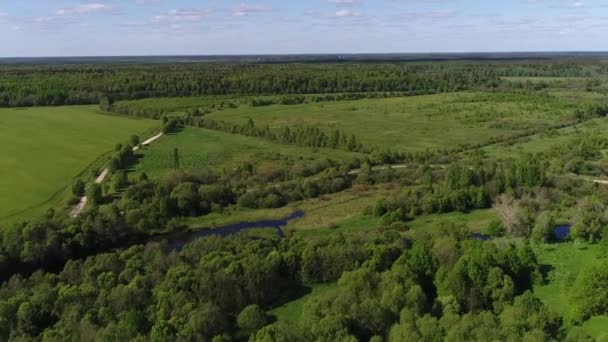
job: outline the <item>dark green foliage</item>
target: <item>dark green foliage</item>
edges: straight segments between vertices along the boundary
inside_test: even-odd
[[[87,198],[89,202],[93,205],[98,205],[103,203],[103,192],[102,188],[100,184],[94,183],[89,188],[87,192]]]
[[[555,236],[554,232],[556,225],[556,223],[552,213],[544,211],[537,217],[531,236],[532,238],[539,241],[548,242],[554,240]]]
[[[237,317],[237,324],[239,328],[249,333],[254,332],[258,330],[267,325],[269,320],[265,312],[257,305],[253,304],[246,307],[241,311]]]
[[[177,147],[173,149],[173,157],[174,169],[179,169],[180,167],[179,150]]]
[[[572,287],[571,300],[575,309],[572,315],[572,319],[576,322],[581,322],[593,315],[600,315],[608,312],[608,262],[602,262],[595,265],[585,267],[578,275],[575,282]]]
[[[76,196],[83,196],[85,192],[86,188],[86,184],[80,179],[78,179],[72,186],[72,194]]]
[[[608,215],[606,206],[599,198],[592,196],[581,201],[578,206],[573,227],[571,231],[572,238],[587,240],[593,242],[601,240],[608,226]]]
[[[132,135],[130,139],[130,145],[133,147],[139,146],[140,140],[139,136],[135,135]]]
[[[173,118],[167,119],[165,116],[163,119],[162,131],[165,135],[166,134],[172,133],[180,129],[183,125],[183,121],[179,118]]]
[[[112,178],[112,182],[114,189],[114,191],[120,191],[125,188],[129,185],[129,181],[128,176],[126,172],[122,170],[118,170],[120,171],[115,172]]]
[[[113,103],[113,99],[110,97],[106,96],[102,96],[99,100],[99,108],[103,111],[104,111],[108,112],[112,110]],[[54,105],[59,105],[59,103],[58,103]]]
[[[358,140],[354,135],[350,135],[335,129],[333,133],[329,134],[316,127],[299,126],[285,127],[278,129],[272,129],[267,126],[260,128],[256,127],[253,120],[249,119],[247,123],[243,125],[234,124],[206,119],[191,121],[195,126],[231,133],[263,138],[267,140],[300,146],[320,148],[329,148],[343,150],[351,152],[364,152],[366,149]]]
[[[5,66],[0,71],[3,76],[0,86],[0,106],[66,105],[79,104],[100,104],[100,108],[105,111],[112,109],[114,100],[136,99],[152,97],[167,97],[233,94],[299,94],[382,92],[399,91],[414,95],[467,89],[498,81],[492,73],[472,65],[444,64],[261,64],[254,65],[238,64],[185,64],[113,65],[41,65]],[[281,101],[291,104],[301,102],[301,96],[290,96]]]

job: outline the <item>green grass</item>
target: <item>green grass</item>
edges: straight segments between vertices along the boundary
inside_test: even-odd
[[[563,316],[567,316],[571,309],[571,303],[569,298],[568,281],[571,279],[582,269],[597,262],[603,258],[601,254],[601,246],[583,243],[568,242],[557,244],[542,244],[535,247],[536,253],[541,264],[550,266],[551,269],[548,275],[548,283],[541,286],[535,286],[534,291],[535,295],[541,299],[550,308]],[[603,337],[608,337],[608,316],[595,316],[583,323],[583,328],[596,339]]]
[[[203,217],[185,219],[181,222],[191,229],[196,229],[221,226],[246,221],[250,222],[257,221],[279,219],[283,218],[298,210],[302,210],[306,213],[304,217],[290,222],[284,229],[286,233],[292,233],[304,236],[317,236],[344,232],[365,231],[376,228],[379,222],[378,218],[365,216],[361,213],[366,207],[374,205],[378,199],[389,194],[391,190],[380,188],[373,188],[362,193],[349,190],[339,193],[327,195],[317,198],[291,203],[285,207],[276,209],[246,209],[235,206],[229,208],[220,213],[212,213]]]
[[[595,119],[576,125],[550,131],[551,132],[541,133],[526,137],[509,144],[504,143],[487,146],[482,149],[488,157],[502,159],[516,157],[526,153],[542,153],[550,150],[559,145],[569,145],[593,134],[604,132],[608,127],[608,119],[602,118],[600,119]]]
[[[453,224],[456,226],[465,226],[470,232],[487,233],[486,230],[490,223],[498,218],[493,210],[489,209],[485,209],[483,210],[475,210],[467,213],[457,212],[421,216],[408,223],[408,225],[413,232],[430,232],[430,233],[447,224]]]
[[[582,326],[584,330],[598,341],[604,341],[608,340],[608,316],[595,316],[584,322]]]
[[[174,168],[173,150],[178,147],[180,167],[184,169],[216,168],[233,167],[247,161],[274,160],[279,155],[310,159],[326,158],[340,160],[360,155],[353,153],[328,149],[317,149],[287,145],[270,142],[260,139],[194,127],[186,127],[182,132],[162,137],[162,143],[152,145],[141,150],[143,157],[137,166],[136,171],[144,171],[151,176],[160,176]]]
[[[310,299],[330,291],[337,289],[337,283],[330,283],[326,284],[317,284],[309,286],[311,292],[297,299],[284,304],[270,311],[270,313],[276,316],[278,321],[287,322],[297,322],[301,319],[305,305]]]
[[[524,82],[529,81],[534,83],[545,82],[549,83],[558,81],[559,82],[576,82],[585,81],[593,78],[579,77],[502,77],[503,80],[517,82]]]
[[[78,176],[89,177],[88,168],[95,163],[100,164],[100,156],[111,151],[117,143],[127,141],[132,134],[145,134],[160,125],[156,121],[105,115],[92,106],[74,106],[70,107],[42,107],[22,109],[0,109],[0,146],[2,146],[2,157],[0,161],[0,221],[13,220],[29,210],[40,210],[58,204],[66,195],[66,190]]]
[[[335,102],[327,103],[311,103],[289,106],[276,105],[264,107],[242,106],[209,114],[208,118],[243,124],[251,117],[259,127],[268,125],[272,128],[298,124],[321,127],[327,130],[340,129],[349,134],[355,134],[362,143],[393,149],[411,151],[420,151],[439,148],[453,148],[459,145],[485,143],[496,137],[507,137],[535,128],[547,127],[564,120],[569,120],[576,107],[576,103],[563,100],[558,97],[503,93],[480,93],[464,92],[459,93]]]
[[[367,207],[374,206],[380,198],[386,197],[395,190],[387,189],[377,187],[362,191],[358,191],[348,190],[340,193],[323,196],[319,198],[306,201],[301,204],[300,208],[305,211],[306,215],[302,218],[289,224],[287,228],[303,234],[318,234],[333,233],[351,230],[355,230],[376,228],[376,225],[364,225],[372,222],[362,214]]]

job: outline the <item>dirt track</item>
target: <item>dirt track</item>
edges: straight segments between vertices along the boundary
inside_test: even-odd
[[[87,197],[83,195],[80,199],[79,203],[72,208],[69,213],[70,217],[75,218],[79,216],[82,212],[86,206],[87,202]],[[95,184],[101,184],[105,179],[109,173],[109,169],[105,168],[99,175],[95,180]],[[142,146],[146,146],[150,144],[158,139],[163,136],[163,133],[160,133],[152,137],[141,143]],[[140,146],[133,147],[133,151],[139,150]]]

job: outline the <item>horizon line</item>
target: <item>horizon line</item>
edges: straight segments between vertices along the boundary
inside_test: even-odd
[[[512,51],[474,51],[432,52],[344,52],[292,53],[232,53],[210,54],[160,54],[106,55],[102,54],[98,55],[52,55],[30,56],[0,56],[0,60],[13,59],[44,59],[67,58],[159,58],[199,57],[280,57],[284,56],[288,57],[295,56],[387,56],[391,55],[396,56],[402,55],[405,56],[409,55],[413,56],[420,55],[432,56],[451,55],[467,55],[514,54],[608,54],[608,50],[516,50]]]

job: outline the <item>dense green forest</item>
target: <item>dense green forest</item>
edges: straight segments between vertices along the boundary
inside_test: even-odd
[[[103,96],[118,100],[158,97],[232,94],[245,95],[268,94],[304,94],[399,91],[414,94],[423,94],[492,87],[498,85],[498,76],[560,76],[581,77],[590,75],[596,69],[575,63],[487,64],[456,62],[452,63],[330,64],[278,64],[274,65],[240,64],[112,65],[47,65],[0,66],[0,107],[91,104],[98,103]]]
[[[148,121],[156,126],[149,136],[128,135],[73,178],[69,187],[60,191],[66,202],[0,225],[0,341],[489,341],[590,341],[607,332],[601,321],[608,313],[608,189],[608,139],[605,135],[608,102],[604,101],[607,68],[598,61],[584,59],[486,62],[285,64],[194,64],[0,65],[0,107],[94,104],[82,108],[97,115]],[[459,144],[434,145],[415,151],[365,143],[373,135],[395,134],[414,139],[425,135],[468,136],[470,128],[488,137]],[[359,128],[355,130],[334,117],[326,126],[305,121],[307,109],[323,118],[340,109]],[[151,156],[162,159],[154,175],[139,167]],[[186,146],[182,143],[211,135],[220,142]],[[222,118],[229,110],[239,110],[245,120]],[[447,120],[461,125],[448,132],[441,124]],[[382,120],[385,132],[367,128]],[[387,119],[395,120],[403,120],[398,129]]]

